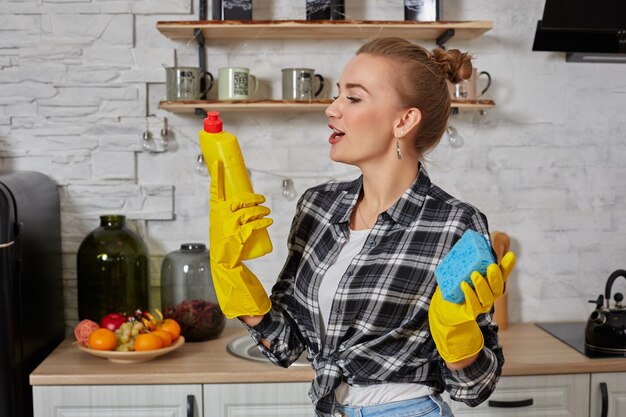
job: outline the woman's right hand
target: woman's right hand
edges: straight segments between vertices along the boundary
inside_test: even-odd
[[[241,317],[237,317],[247,325],[251,327],[254,327],[259,324],[262,320],[264,316],[239,316]],[[260,340],[263,345],[268,349],[272,348],[270,342],[266,339],[261,338]]]
[[[232,199],[227,200],[224,193],[223,166],[221,162],[217,161],[210,166],[211,177],[210,224],[210,258],[212,277],[217,297],[222,311],[228,319],[243,316],[261,316],[267,313],[271,307],[271,303],[264,288],[258,279],[241,261],[242,252],[246,242],[255,231],[270,226],[272,219],[262,218],[270,212],[267,207],[259,206],[266,199],[261,195],[250,193],[243,193]]]
[[[259,324],[262,320],[264,316],[260,315],[253,316],[251,315],[244,315],[237,317],[241,320],[247,325],[251,327],[254,327]]]
[[[210,195],[210,241],[211,257],[221,264],[233,266],[241,260],[242,252],[247,241],[255,231],[264,229],[272,224],[272,220],[264,217],[270,213],[269,208],[259,205],[265,202],[265,197],[259,194],[249,193],[241,193],[230,199],[225,199],[225,193],[223,165],[220,161],[215,161],[210,167],[211,180]]]

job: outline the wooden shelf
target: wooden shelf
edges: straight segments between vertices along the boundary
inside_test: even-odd
[[[326,100],[296,101],[272,100],[221,101],[209,100],[187,101],[161,101],[158,108],[177,113],[193,113],[195,109],[199,108],[205,111],[214,110],[234,112],[234,111],[257,112],[268,111],[266,112],[279,111],[302,112],[323,112],[332,101],[328,99]],[[461,110],[469,110],[491,108],[495,106],[494,100],[467,100],[465,101],[453,100],[452,107]]]
[[[174,40],[189,40],[193,38],[195,29],[200,29],[205,40],[212,39],[307,39],[366,39],[378,36],[396,36],[413,39],[434,40],[439,38],[449,30],[454,30],[454,38],[465,39],[472,39],[480,36],[494,27],[492,21],[445,21],[425,22],[403,21],[317,21],[295,20],[282,20],[278,21],[158,21],[156,27],[165,36]]]
[[[481,100],[452,100],[452,108],[457,108],[462,111],[467,110],[482,109],[486,109],[495,107],[495,102],[492,100],[488,100],[485,99]]]
[[[271,39],[366,39],[378,36],[397,36],[411,39],[432,40],[443,43],[452,36],[459,39],[474,39],[492,29],[493,25],[492,21],[444,21],[426,22],[404,21],[326,21],[282,20],[280,21],[161,21],[156,24],[157,29],[165,36],[174,40],[189,40],[194,38],[194,32],[199,29],[205,41],[213,39],[236,39],[240,40]],[[193,113],[195,109],[210,110],[260,112],[266,111],[315,112],[323,111],[333,100],[326,99],[305,101],[261,100],[235,101],[162,101],[158,104],[160,109],[178,113]],[[463,101],[453,100],[452,107],[461,110],[481,109],[495,107],[493,100],[472,100]]]

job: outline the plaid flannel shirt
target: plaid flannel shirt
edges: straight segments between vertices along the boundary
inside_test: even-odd
[[[414,382],[433,386],[437,392],[448,391],[453,399],[474,406],[487,399],[494,389],[501,372],[504,359],[497,335],[497,325],[491,321],[491,314],[480,315],[477,319],[485,339],[485,346],[474,363],[461,370],[449,370],[439,355],[429,330],[428,308],[437,283],[433,271],[466,229],[472,229],[489,237],[487,221],[484,215],[475,208],[452,197],[432,183],[422,165],[415,182],[393,206],[379,215],[361,251],[353,260],[341,279],[332,305],[326,338],[320,339],[320,315],[318,305],[318,289],[327,269],[335,260],[348,238],[350,217],[362,187],[362,177],[350,182],[331,182],[307,190],[299,201],[288,241],[289,256],[271,294],[272,308],[257,326],[247,328],[266,356],[276,365],[287,367],[305,350],[315,372],[309,394],[319,416],[331,416],[335,407],[334,390],[343,380],[350,384],[364,385],[391,382]],[[261,337],[272,343],[269,351],[261,344]]]

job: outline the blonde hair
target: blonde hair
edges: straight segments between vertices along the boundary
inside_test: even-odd
[[[470,78],[473,70],[470,55],[456,49],[446,50],[439,48],[434,49],[432,53],[420,46],[398,37],[375,38],[359,48],[357,55],[363,53],[384,57],[396,61],[399,75],[396,79],[396,89],[405,107],[417,107],[422,114],[415,139],[416,146],[420,159],[436,147],[446,129],[451,107],[451,99],[447,88],[446,79],[453,83]]]

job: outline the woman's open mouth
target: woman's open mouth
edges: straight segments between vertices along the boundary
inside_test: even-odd
[[[345,133],[335,128],[331,125],[328,126],[333,130],[331,131],[333,131],[329,138],[329,142],[332,144],[337,143],[345,134]]]

